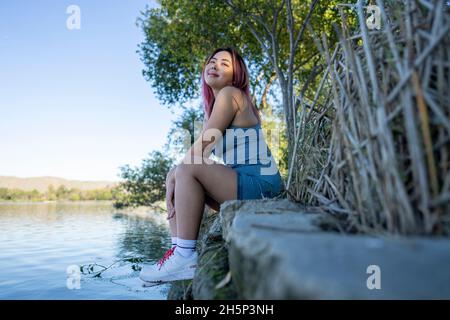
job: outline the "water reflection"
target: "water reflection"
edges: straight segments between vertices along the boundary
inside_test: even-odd
[[[133,258],[154,262],[159,259],[170,244],[170,239],[167,222],[162,214],[115,212],[109,202],[79,202],[67,203],[0,203],[0,299],[160,299],[166,299],[168,287],[164,286],[143,290],[138,287],[137,275],[131,268],[136,264],[126,259]],[[67,275],[66,270],[68,266],[96,263],[108,266],[116,262],[115,266],[100,278],[83,277],[80,290],[68,290],[66,286]]]
[[[138,257],[150,262],[153,262],[159,259],[164,253],[170,245],[170,237],[168,228],[163,216],[158,213],[149,213],[147,218],[136,216],[132,214],[117,213],[112,217],[116,220],[120,220],[124,226],[124,232],[119,235],[117,245],[118,249],[117,256],[119,259],[127,257]]]

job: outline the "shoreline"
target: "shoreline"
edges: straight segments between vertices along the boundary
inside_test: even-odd
[[[165,201],[158,201],[150,205],[144,206],[145,205],[134,207],[131,206],[122,208],[113,208],[113,200],[52,200],[39,201],[27,200],[0,200],[0,205],[13,204],[72,204],[109,204],[112,206],[112,210],[119,212],[119,211],[124,212],[139,212],[151,210],[157,210],[166,211],[166,206]]]
[[[41,200],[37,201],[31,200],[0,200],[0,204],[47,204],[68,203],[74,204],[79,203],[111,203],[112,205],[113,200],[61,200]]]

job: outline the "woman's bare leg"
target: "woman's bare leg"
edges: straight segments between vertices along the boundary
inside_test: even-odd
[[[171,237],[177,237],[177,222],[176,215],[174,215],[169,221],[170,231]],[[206,195],[205,200],[206,204],[212,209],[216,211],[220,211],[220,204],[210,197]]]
[[[220,164],[182,164],[177,167],[175,174],[175,204],[177,232],[176,233],[179,238],[190,240],[196,240],[197,238],[206,198],[205,192],[217,203],[222,203],[223,201],[236,199],[237,191],[236,172],[230,168]]]
[[[176,237],[177,235],[177,217],[175,214],[170,220],[169,218],[170,236],[172,237]],[[205,195],[205,203],[212,209],[216,211],[219,211],[220,209],[220,203],[219,203],[208,195]]]
[[[179,238],[190,240],[196,240],[199,228],[201,216],[204,208],[205,200],[205,196],[203,188],[193,175],[189,174],[186,169],[180,169],[184,167],[178,167],[176,172],[175,199],[175,207],[176,215],[178,215],[177,232]]]
[[[212,209],[216,211],[219,211],[220,209],[220,203],[219,203],[209,196],[210,195],[205,194],[205,203]],[[175,215],[170,219],[169,220],[169,224],[171,237],[177,237],[177,224],[176,215]]]
[[[171,237],[177,237],[177,228],[176,215],[169,220],[169,224]]]

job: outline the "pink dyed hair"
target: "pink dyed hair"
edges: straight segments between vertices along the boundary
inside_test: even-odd
[[[249,75],[247,67],[244,61],[240,55],[235,48],[229,47],[225,47],[221,48],[217,48],[206,60],[202,68],[201,82],[203,102],[204,106],[204,111],[208,118],[209,118],[212,112],[215,99],[213,91],[209,85],[205,82],[204,73],[206,66],[210,60],[216,53],[221,51],[225,51],[229,52],[232,58],[233,72],[232,82],[232,86],[233,86],[241,90],[246,98],[250,104],[255,115],[258,119],[259,123],[261,123],[261,118],[258,110],[255,105],[254,105],[250,96],[249,83]]]

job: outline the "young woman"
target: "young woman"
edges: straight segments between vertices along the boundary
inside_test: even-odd
[[[218,212],[220,204],[227,200],[272,198],[280,194],[284,186],[275,161],[265,141],[261,128],[261,119],[257,110],[250,99],[248,70],[242,58],[234,48],[217,48],[207,59],[202,70],[202,91],[204,103],[205,120],[203,130],[200,136],[187,152],[182,162],[169,172],[166,179],[166,200],[172,240],[172,246],[157,264],[143,267],[139,277],[145,282],[171,281],[193,278],[197,263],[196,242],[205,204]],[[223,159],[224,164],[217,163],[208,158],[212,152]]]

